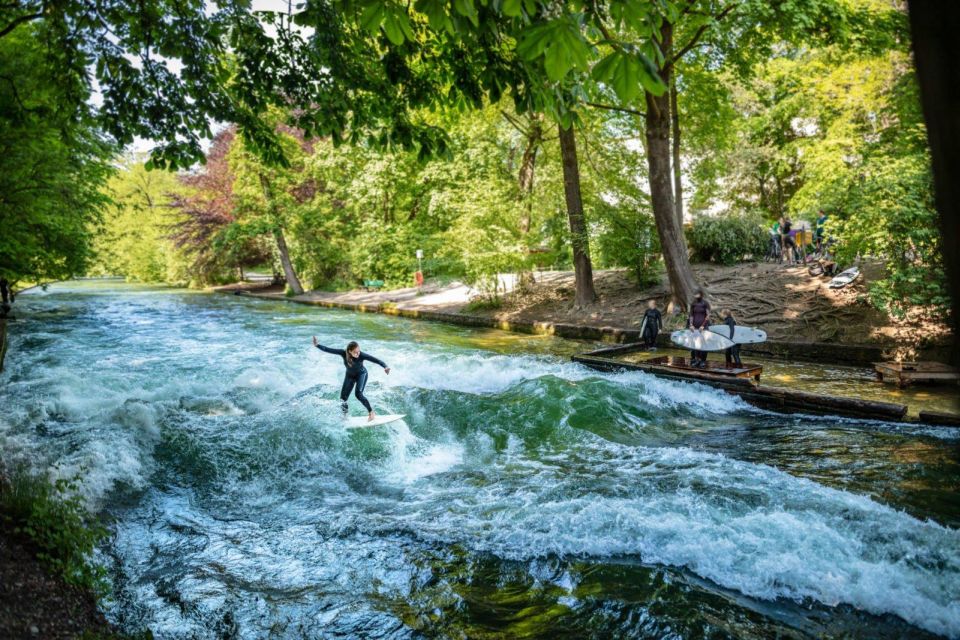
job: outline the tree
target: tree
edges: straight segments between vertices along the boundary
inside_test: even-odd
[[[193,283],[204,284],[226,280],[235,269],[241,273],[245,267],[258,266],[272,261],[271,249],[258,237],[251,237],[235,232],[236,206],[233,187],[236,177],[229,166],[228,155],[236,139],[234,127],[226,127],[215,136],[207,153],[203,167],[192,172],[182,174],[177,178],[183,187],[173,193],[171,207],[179,214],[169,229],[169,237],[177,250],[190,258],[189,278]]]
[[[175,174],[160,170],[146,171],[142,157],[129,156],[104,188],[112,201],[104,217],[102,228],[95,238],[96,262],[87,273],[124,276],[128,279],[143,282],[184,282],[188,280],[185,262],[170,240],[170,229],[177,215],[171,205],[179,186]]]
[[[113,171],[108,161],[114,149],[82,112],[81,117],[63,108],[75,86],[57,83],[58,71],[50,67],[37,45],[35,29],[27,24],[13,32],[8,25],[0,39],[0,279],[6,279],[13,288],[19,282],[37,282],[67,278],[84,272],[92,256],[92,238],[108,200],[99,187]]]
[[[288,166],[278,167],[268,165],[241,140],[235,140],[229,156],[230,169],[236,177],[233,187],[235,199],[236,230],[241,236],[254,237],[266,234],[273,238],[289,291],[296,295],[302,294],[304,290],[293,264],[286,236],[293,215],[300,202],[299,192],[305,188],[304,181],[308,179],[303,170],[305,154],[312,146],[305,142],[297,131],[287,129],[279,131],[278,138]]]
[[[911,29],[913,34],[915,55],[926,123],[928,128],[936,190],[936,201],[942,238],[946,245],[945,258],[946,270],[949,277],[954,327],[960,317],[960,252],[956,251],[956,240],[960,235],[960,219],[956,179],[958,165],[957,152],[960,133],[956,118],[957,109],[960,104],[956,92],[959,78],[956,65],[948,62],[957,58],[951,54],[957,52],[956,26],[960,20],[960,11],[955,4],[936,3],[929,0],[910,0],[909,7]],[[960,367],[960,340],[953,340],[952,362]]]

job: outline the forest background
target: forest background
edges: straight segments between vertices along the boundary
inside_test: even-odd
[[[219,38],[198,54],[169,41],[179,28],[159,21],[139,34],[136,18],[94,15],[117,34],[117,51],[78,47],[79,58],[63,66],[61,30],[83,30],[79,17],[12,21],[0,37],[2,225],[0,275],[19,286],[78,275],[121,275],[131,280],[203,286],[234,281],[251,269],[283,274],[290,291],[357,288],[364,280],[384,280],[388,287],[410,286],[421,248],[425,275],[489,289],[497,273],[576,268],[578,306],[592,302],[591,268],[628,268],[639,288],[666,278],[681,305],[695,286],[687,258],[727,263],[760,258],[768,249],[770,224],[782,214],[811,223],[822,208],[842,266],[864,257],[883,261],[883,275],[869,282],[869,303],[896,316],[917,307],[939,315],[949,308],[927,146],[903,3],[888,0],[848,0],[769,3],[693,1],[656,3],[418,2],[414,4],[359,2],[314,3],[299,13],[243,11],[243,22],[220,25]],[[347,97],[331,105],[331,93],[302,93],[312,72],[339,79]],[[149,158],[124,152],[136,134],[158,142]],[[250,71],[269,62],[286,71],[278,85]],[[332,19],[341,39],[324,45],[318,23]],[[334,49],[354,53],[345,72],[330,64]],[[285,56],[322,51],[308,62]],[[243,109],[216,102],[217,90]],[[190,96],[215,86],[202,101]]]

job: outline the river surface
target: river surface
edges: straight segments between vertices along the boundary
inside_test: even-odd
[[[641,373],[600,374],[569,362],[568,355],[584,345],[547,337],[532,337],[218,295],[110,283],[61,285],[18,299],[6,371],[0,377],[0,450],[7,464],[54,465],[61,476],[79,476],[89,505],[111,519],[112,534],[98,556],[110,569],[114,595],[107,616],[129,629],[150,627],[158,638],[893,638],[960,637],[960,431],[766,413],[698,384],[665,381]],[[393,367],[390,376],[372,366],[367,394],[381,412],[408,414],[405,422],[349,432],[340,423],[336,398],[344,365],[309,346],[312,334],[339,348],[352,339]]]

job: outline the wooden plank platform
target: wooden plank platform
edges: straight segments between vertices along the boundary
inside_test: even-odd
[[[645,360],[632,363],[638,366],[652,368],[666,367],[689,373],[693,379],[704,373],[735,378],[746,378],[758,383],[762,372],[762,366],[746,364],[739,367],[727,367],[724,363],[708,360],[704,368],[693,367],[688,363],[688,358],[679,356],[660,356],[649,358]]]
[[[685,366],[675,366],[659,361],[670,356],[655,357],[638,362],[627,362],[617,357],[623,355],[644,350],[641,344],[632,344],[605,348],[573,356],[574,361],[601,371],[641,371],[669,379],[701,382],[738,396],[756,407],[784,413],[798,413],[901,422],[907,421],[907,406],[902,404],[873,401],[841,396],[833,396],[758,385],[754,377],[733,375],[723,367],[711,367],[707,369],[696,369]],[[751,371],[749,364],[744,370]],[[932,415],[932,422],[938,421]]]
[[[960,370],[945,364],[937,362],[878,362],[873,364],[878,379],[885,382],[892,382],[901,388],[913,383],[947,384],[960,382]]]

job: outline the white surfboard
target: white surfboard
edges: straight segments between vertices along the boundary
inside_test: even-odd
[[[856,267],[852,267],[852,268],[845,270],[833,278],[831,280],[828,285],[829,288],[841,288],[846,286],[856,280],[860,275],[860,270]]]
[[[355,416],[346,418],[345,422],[348,429],[355,429],[367,427],[374,427],[390,423],[404,418],[406,414],[388,414],[384,415],[377,415],[372,421],[366,416]]]
[[[767,338],[766,332],[760,329],[736,325],[733,338],[730,338],[730,327],[724,324],[709,325],[707,330],[720,335],[725,338],[729,338],[736,344],[753,344],[765,342]]]
[[[727,338],[711,331],[687,330],[678,330],[671,333],[671,340],[674,344],[686,349],[709,352],[712,351],[721,351],[734,346],[733,342]]]

